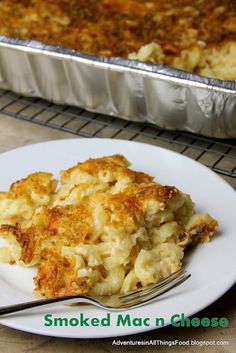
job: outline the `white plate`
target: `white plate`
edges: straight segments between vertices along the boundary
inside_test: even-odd
[[[45,327],[44,322],[44,314],[50,313],[57,317],[78,317],[79,313],[84,313],[86,317],[96,317],[100,318],[106,316],[106,311],[90,306],[67,307],[60,305],[50,309],[42,308],[34,311],[16,315],[0,320],[1,324],[14,328],[34,333],[53,336],[77,338],[95,338],[121,336],[150,330],[155,328],[153,322],[155,317],[164,317],[166,325],[170,323],[170,318],[173,314],[182,313],[189,316],[203,309],[224,294],[234,283],[236,276],[236,238],[235,234],[236,224],[236,196],[234,190],[223,180],[207,168],[192,160],[179,154],[160,148],[149,145],[127,141],[104,139],[74,139],[49,142],[33,145],[8,152],[0,156],[0,190],[7,190],[10,183],[25,176],[34,171],[50,171],[57,175],[59,170],[67,168],[91,157],[98,157],[118,153],[124,154],[132,163],[132,169],[143,171],[155,176],[157,181],[163,184],[176,186],[186,193],[190,193],[199,211],[208,212],[219,221],[220,226],[218,234],[210,243],[197,246],[186,259],[185,266],[192,277],[179,287],[168,293],[156,302],[128,312],[132,318],[139,317],[151,317],[151,327],[128,327],[116,326],[117,313],[111,313],[111,327]],[[30,300],[32,296],[34,270],[13,266],[0,264],[0,302],[1,306]]]

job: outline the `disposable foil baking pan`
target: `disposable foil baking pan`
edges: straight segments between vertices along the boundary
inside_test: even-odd
[[[75,51],[49,45],[34,41],[26,41],[0,36],[0,88],[10,90],[23,95],[42,98],[57,103],[78,106],[91,111],[114,116],[137,122],[149,122],[165,129],[182,130],[217,138],[236,138],[236,82],[211,79],[160,65],[153,64],[118,58],[103,58],[95,56],[81,54]]]

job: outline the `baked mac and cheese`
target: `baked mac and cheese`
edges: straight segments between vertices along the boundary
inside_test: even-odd
[[[111,294],[119,292],[128,292],[142,286],[154,283],[181,268],[185,249],[189,245],[207,241],[216,233],[217,221],[206,213],[200,214],[195,213],[193,203],[190,197],[173,186],[163,186],[154,181],[154,178],[144,173],[131,170],[128,162],[121,154],[101,158],[88,160],[62,172],[59,184],[50,173],[35,173],[11,185],[9,191],[0,194],[0,235],[5,241],[5,245],[0,250],[0,261],[23,266],[37,266],[38,270],[35,279],[35,292],[48,298],[76,294]]]
[[[121,57],[146,61],[162,64],[207,76],[229,80],[236,80],[236,1],[224,0],[134,0],[52,0],[47,2],[40,0],[27,0],[23,1],[9,0],[1,0],[0,5],[0,34],[16,38],[39,40],[48,44],[59,45],[77,50],[83,53],[95,54],[105,57]]]

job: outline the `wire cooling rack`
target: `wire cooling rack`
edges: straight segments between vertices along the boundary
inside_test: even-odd
[[[154,125],[130,122],[117,118],[89,112],[83,109],[74,107],[57,105],[37,98],[28,98],[20,96],[8,91],[4,91],[0,90],[0,113],[10,116],[14,118],[27,121],[84,137],[104,137],[131,140],[143,142],[163,147],[177,152],[190,157],[209,167],[216,172],[220,174],[232,184],[236,189],[236,140],[218,140],[204,137],[185,132],[167,131],[159,128]]]

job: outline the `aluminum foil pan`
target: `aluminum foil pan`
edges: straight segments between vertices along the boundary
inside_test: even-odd
[[[33,41],[26,41],[0,36],[0,88],[11,90],[22,95],[38,97],[57,103],[78,106],[91,111],[114,116],[137,122],[149,122],[165,129],[182,130],[217,138],[236,138],[236,82],[211,79],[171,68],[142,62],[117,58],[104,58],[88,55],[83,55],[75,51],[47,45]]]

